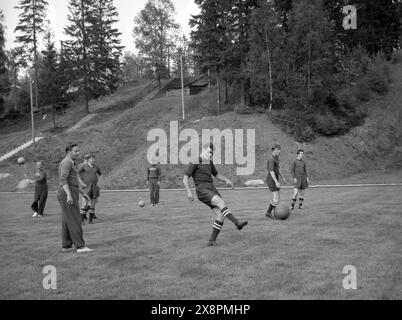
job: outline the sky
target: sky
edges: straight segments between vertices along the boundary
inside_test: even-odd
[[[134,25],[133,21],[135,16],[145,7],[147,0],[114,0],[114,4],[119,14],[119,21],[116,26],[122,34],[122,43],[125,47],[124,51],[136,52],[132,32]],[[47,12],[47,17],[50,21],[51,27],[54,33],[56,45],[60,43],[60,40],[66,39],[64,32],[64,28],[68,23],[67,17],[68,11],[68,0],[46,0],[49,4]],[[18,9],[14,9],[14,6],[18,5],[19,0],[0,0],[0,10],[2,10],[5,17],[4,25],[6,26],[5,36],[6,40],[5,46],[7,50],[16,47],[14,29],[19,21],[18,16],[20,12]],[[176,20],[181,26],[182,31],[185,35],[189,35],[190,31],[188,23],[191,16],[199,13],[198,7],[193,0],[171,0],[175,7],[176,11]]]

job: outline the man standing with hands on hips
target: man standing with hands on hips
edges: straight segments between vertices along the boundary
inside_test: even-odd
[[[78,159],[79,153],[79,148],[77,144],[69,144],[66,148],[66,157],[61,162],[59,166],[60,187],[57,193],[57,197],[62,211],[62,251],[65,252],[73,251],[73,244],[77,250],[77,253],[83,253],[93,251],[93,249],[86,247],[83,237],[83,232],[81,222],[81,215],[79,205],[79,191],[80,193],[77,169],[74,161]]]

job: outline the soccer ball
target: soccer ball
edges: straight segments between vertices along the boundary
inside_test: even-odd
[[[19,157],[17,160],[17,163],[21,165],[25,163],[25,159],[23,157]]]
[[[141,200],[140,200],[138,204],[140,207],[144,207],[145,206],[145,202]]]
[[[281,205],[276,208],[275,209],[274,214],[276,218],[276,219],[283,220],[287,219],[289,217],[290,213],[290,208],[286,205]]]

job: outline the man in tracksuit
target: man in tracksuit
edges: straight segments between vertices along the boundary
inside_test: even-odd
[[[43,161],[37,161],[37,171],[35,175],[34,197],[34,201],[31,205],[31,208],[34,212],[33,217],[42,217],[46,203],[48,192],[47,175],[43,165]]]
[[[157,206],[159,203],[160,182],[161,180],[161,170],[159,166],[157,165],[155,160],[153,160],[150,167],[147,170],[147,184],[149,184],[150,192],[150,196],[151,206]]]

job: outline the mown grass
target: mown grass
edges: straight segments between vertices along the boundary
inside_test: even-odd
[[[204,246],[210,235],[214,217],[208,208],[198,202],[188,203],[183,192],[161,191],[161,206],[140,208],[136,204],[141,199],[148,200],[148,193],[103,193],[98,207],[96,224],[83,226],[86,244],[96,250],[90,254],[60,253],[60,210],[54,194],[50,194],[44,219],[30,218],[29,205],[32,196],[28,194],[0,194],[1,207],[0,222],[0,243],[1,261],[0,298],[5,299],[402,299],[401,265],[402,261],[402,242],[400,200],[401,187],[375,188],[361,188],[310,189],[306,197],[305,210],[297,210],[285,221],[265,220],[264,213],[269,197],[267,190],[223,190],[222,194],[235,215],[250,222],[241,233],[227,220],[214,248]],[[48,291],[42,288],[42,268],[45,264],[57,267],[57,289]],[[345,290],[342,286],[344,265],[354,265],[357,270],[357,290]],[[282,200],[290,201],[290,190],[283,190]]]

